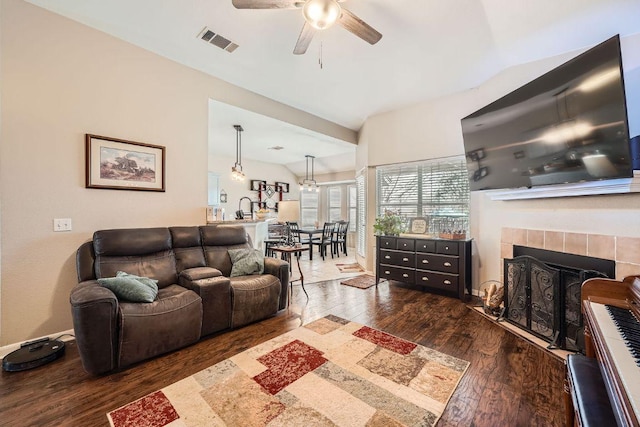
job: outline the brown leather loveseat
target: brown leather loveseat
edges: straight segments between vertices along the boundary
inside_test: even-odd
[[[233,265],[228,250],[252,247],[250,241],[242,225],[221,224],[204,226],[102,230],[94,233],[93,240],[84,244],[78,249],[76,261],[79,284],[71,291],[70,300],[77,345],[84,369],[91,374],[105,373],[194,343],[203,336],[230,328],[236,328],[272,315],[287,306],[289,276],[288,263],[274,258],[264,258],[264,273],[230,277]],[[109,289],[99,284],[97,279],[114,277],[119,272],[157,280],[157,297],[150,303],[132,302],[120,299]]]

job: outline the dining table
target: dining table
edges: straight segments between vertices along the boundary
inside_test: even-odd
[[[319,228],[315,227],[317,228],[300,228],[299,230],[300,238],[301,242],[302,240],[301,236],[304,234],[308,235],[308,242],[309,260],[313,260],[313,243],[312,245],[314,235],[318,234],[322,235],[323,231],[324,231],[323,228]]]

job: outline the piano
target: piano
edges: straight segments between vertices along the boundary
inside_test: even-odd
[[[567,426],[573,426],[575,421],[580,425],[596,425],[602,423],[602,417],[613,417],[606,425],[631,426],[639,426],[640,412],[640,276],[630,276],[621,281],[597,278],[587,280],[582,284],[581,295],[584,325],[586,364],[595,364],[595,360],[600,368],[591,371],[580,368],[573,360],[568,363],[567,387],[572,397],[567,403]],[[583,376],[597,376],[601,374],[602,378],[588,385],[579,385],[581,372]],[[603,409],[594,409],[595,401],[609,398],[610,408],[605,402]],[[579,419],[591,417],[588,408],[592,408],[591,412],[601,417],[597,423]],[[599,384],[604,390],[593,390],[594,384]],[[580,387],[587,388],[586,393],[579,391]]]

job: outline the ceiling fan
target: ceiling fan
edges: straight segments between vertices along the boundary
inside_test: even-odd
[[[316,31],[328,28],[336,22],[350,32],[373,45],[382,38],[382,34],[349,11],[337,4],[345,0],[232,0],[232,4],[238,9],[292,9],[301,8],[305,21],[293,52],[298,55],[305,53]]]

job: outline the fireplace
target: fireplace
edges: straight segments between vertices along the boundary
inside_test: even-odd
[[[584,351],[583,327],[580,298],[581,285],[584,280],[594,277],[604,277],[615,278],[615,261],[605,259],[514,245],[513,250],[513,259],[504,259],[505,295],[505,309],[503,317],[511,323],[533,334],[550,343],[549,348],[560,348],[572,351]]]

